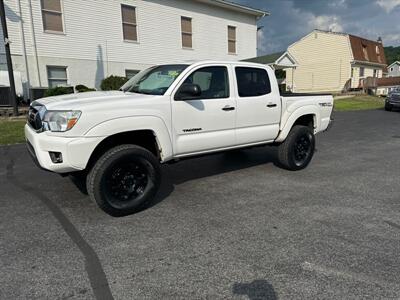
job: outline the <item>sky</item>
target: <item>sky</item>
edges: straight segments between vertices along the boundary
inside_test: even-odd
[[[384,46],[400,46],[400,0],[230,0],[233,2],[268,11],[271,15],[264,18],[258,22],[258,26],[265,26],[258,33],[258,55],[268,54],[286,50],[288,46],[315,29],[330,30],[340,32],[344,32],[363,37],[368,39],[375,40],[382,36]]]

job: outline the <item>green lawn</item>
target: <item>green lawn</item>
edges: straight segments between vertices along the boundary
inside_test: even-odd
[[[361,110],[376,109],[380,109],[384,107],[384,102],[385,102],[384,98],[377,97],[373,96],[361,95],[360,96],[356,96],[349,98],[343,99],[339,99],[334,101],[335,105],[335,110],[338,111],[348,111]]]
[[[2,145],[20,143],[24,142],[24,126],[26,122],[25,120],[0,120],[0,145]]]

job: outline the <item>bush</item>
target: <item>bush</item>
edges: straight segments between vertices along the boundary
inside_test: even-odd
[[[54,87],[56,88],[51,88],[47,90],[46,91],[44,94],[45,97],[61,95],[68,94],[70,94],[74,92],[73,87]]]
[[[108,77],[102,80],[100,87],[102,88],[100,89],[104,91],[115,90],[119,90],[128,80],[128,78],[124,77],[111,75],[111,76]]]
[[[96,89],[92,88],[88,88],[87,86],[80,84],[78,85],[77,86],[76,84],[75,89],[78,93],[92,91],[96,91]]]

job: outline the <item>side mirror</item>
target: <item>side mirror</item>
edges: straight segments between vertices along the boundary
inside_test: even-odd
[[[179,89],[175,96],[175,100],[190,100],[198,98],[200,95],[201,97],[201,89],[199,85],[187,83],[188,84],[183,84]]]

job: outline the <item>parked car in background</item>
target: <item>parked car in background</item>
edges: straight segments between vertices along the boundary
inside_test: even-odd
[[[273,69],[264,65],[251,63],[206,61],[190,64],[159,65],[141,72],[129,80],[119,91],[107,92],[91,92],[45,98],[32,102],[25,132],[29,152],[40,167],[55,172],[85,178],[88,193],[104,211],[114,216],[127,215],[140,209],[156,195],[161,180],[160,163],[176,162],[180,159],[227,150],[271,144],[278,146],[279,163],[285,168],[291,170],[301,170],[309,164],[314,154],[315,134],[326,130],[331,122],[333,99],[331,95],[312,95],[300,94],[280,95],[276,78]]]
[[[387,97],[385,103],[385,110],[388,111],[392,111],[393,108],[400,108],[400,88],[397,88],[397,89],[390,92]]]

